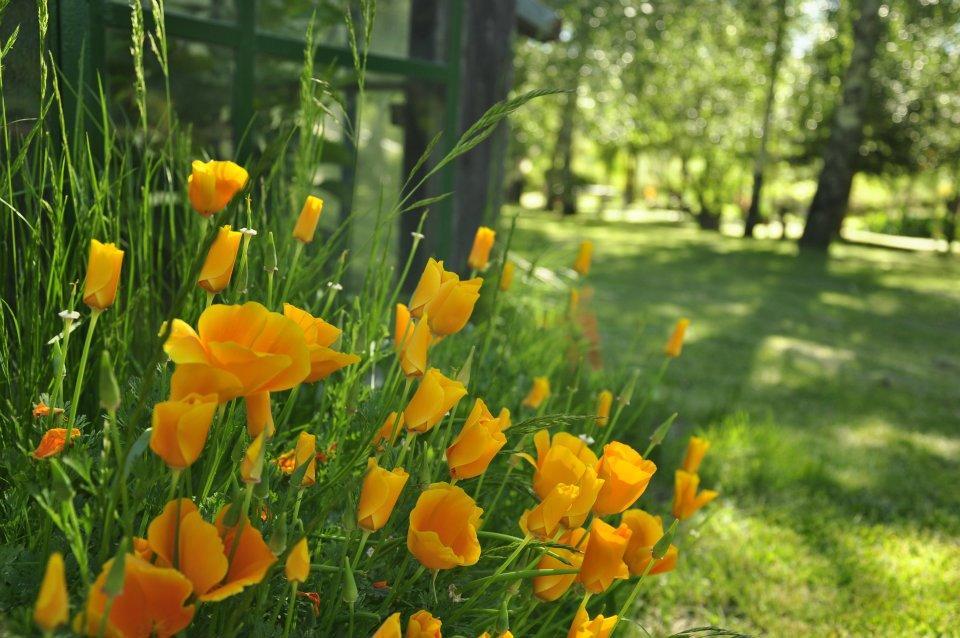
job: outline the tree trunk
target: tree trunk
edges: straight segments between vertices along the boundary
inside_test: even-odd
[[[754,166],[752,189],[749,209],[745,220],[744,237],[750,238],[754,237],[754,229],[762,217],[760,208],[762,195],[764,171],[767,161],[767,149],[770,133],[772,114],[775,106],[776,88],[780,65],[783,57],[784,35],[787,21],[786,0],[778,0],[777,4],[778,12],[777,24],[773,43],[774,47],[767,78],[768,82],[765,100],[760,142]]]
[[[638,167],[638,154],[635,148],[628,145],[626,149],[626,154],[624,188],[624,201],[625,207],[636,201],[636,187]]]
[[[864,115],[869,92],[871,67],[881,35],[882,25],[879,14],[880,0],[859,0],[859,14],[854,23],[854,47],[844,78],[841,102],[836,110],[828,141],[823,153],[823,165],[819,178],[816,193],[810,206],[803,234],[799,242],[802,249],[826,250],[831,242],[839,233],[847,208],[859,150],[863,135]]]
[[[573,90],[565,95],[566,99],[563,106],[554,154],[554,182],[552,188],[552,208],[559,207],[563,215],[572,215],[576,213],[576,189],[573,183],[572,158],[574,121],[576,113],[577,91]]]
[[[516,19],[516,0],[486,0],[465,3],[463,62],[461,85],[460,129],[464,130],[475,122],[495,103],[505,98],[511,88],[513,63],[512,36]],[[464,267],[477,229],[481,224],[494,225],[498,215],[502,199],[508,128],[505,122],[486,140],[457,160],[457,190],[454,196],[455,223],[454,230],[454,251],[450,258],[451,266]]]
[[[402,114],[402,124],[404,132],[403,161],[403,176],[408,175],[427,148],[432,137],[436,122],[441,121],[442,95],[433,84],[412,80],[407,83]],[[411,58],[423,60],[434,60],[440,47],[441,19],[440,0],[413,0],[411,10],[409,53]],[[423,211],[413,211],[400,215],[399,253],[401,264],[411,250],[413,245],[413,234],[418,228]],[[403,286],[408,292],[415,287],[431,250],[432,233],[429,224],[424,224],[426,240],[421,243]],[[410,201],[414,201],[437,194],[436,179],[431,179],[419,188]],[[411,183],[417,183],[420,177],[428,171],[433,161],[424,163]]]

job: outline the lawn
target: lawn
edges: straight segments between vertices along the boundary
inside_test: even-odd
[[[639,366],[649,380],[660,359],[655,350],[679,315],[693,320],[683,356],[671,368],[635,436],[638,442],[673,409],[681,415],[657,461],[664,472],[674,469],[688,433],[705,433],[714,443],[702,470],[704,484],[719,489],[723,495],[684,543],[677,573],[657,579],[647,591],[638,616],[655,636],[707,622],[746,632],[780,636],[884,635],[960,635],[960,298],[960,262],[934,255],[837,245],[829,262],[798,255],[794,243],[726,238],[679,223],[560,219],[553,215],[522,210],[513,244],[520,255],[552,270],[567,267],[581,238],[594,240],[597,251],[588,283],[596,289],[591,305],[599,320],[606,367]],[[672,481],[662,479],[655,486],[668,490]]]

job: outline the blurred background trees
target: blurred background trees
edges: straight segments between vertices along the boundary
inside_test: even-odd
[[[791,236],[799,236],[810,209],[806,244],[824,247],[838,235],[849,204],[851,228],[948,239],[955,235],[958,197],[957,139],[960,99],[956,86],[960,61],[960,4],[954,0],[685,0],[580,2],[555,2],[565,22],[559,42],[517,44],[518,88],[547,84],[576,87],[576,99],[545,101],[518,115],[510,163],[530,191],[543,190],[544,205],[569,214],[577,201],[595,210],[614,197],[628,207],[642,197],[647,205],[685,211],[706,229],[736,223],[750,237],[761,224],[766,235],[783,233],[780,222],[786,218]]]

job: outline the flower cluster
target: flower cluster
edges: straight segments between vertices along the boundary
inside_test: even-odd
[[[211,222],[247,186],[248,172],[231,162],[197,162],[188,179],[187,198],[197,213],[210,220],[206,251],[198,251],[196,282],[204,307],[179,306],[159,331],[159,344],[168,359],[146,430],[131,416],[126,445],[117,429],[117,410],[122,396],[106,355],[100,376],[100,403],[108,415],[103,429],[104,505],[101,550],[87,594],[70,627],[79,634],[125,637],[173,636],[201,622],[208,632],[242,621],[223,607],[233,598],[236,611],[252,605],[258,621],[283,619],[285,637],[297,621],[297,602],[307,601],[316,622],[329,630],[344,622],[353,636],[358,600],[375,599],[383,603],[365,616],[375,637],[441,637],[444,620],[455,629],[467,625],[484,636],[511,637],[510,600],[525,579],[535,600],[563,607],[571,590],[583,593],[579,605],[570,608],[569,637],[611,636],[647,576],[671,572],[678,564],[677,527],[718,494],[699,489],[699,468],[710,443],[693,436],[676,477],[672,525],[638,504],[659,471],[650,454],[673,420],[658,428],[644,453],[612,437],[625,418],[636,378],[617,396],[607,388],[592,396],[582,435],[562,430],[564,415],[551,415],[553,370],[521,381],[527,394],[480,397],[471,392],[471,366],[494,360],[486,350],[499,320],[500,296],[512,288],[518,265],[494,253],[496,232],[481,226],[467,261],[472,276],[464,278],[437,259],[428,260],[406,305],[382,295],[382,314],[363,324],[374,336],[357,337],[362,303],[347,304],[330,315],[332,296],[286,296],[302,250],[314,241],[324,202],[308,196],[289,235],[294,251],[282,300],[274,304],[271,265],[265,299],[218,304],[218,296],[244,300],[247,280],[237,296],[234,271],[245,273],[248,247],[257,232]],[[91,241],[83,299],[92,311],[72,402],[63,408],[59,392],[36,405],[33,416],[50,424],[32,456],[53,466],[89,433],[73,426],[96,318],[116,301],[124,253],[113,244]],[[34,622],[50,633],[68,622],[69,600],[64,559],[52,552],[35,606]],[[129,468],[146,446],[166,466],[163,502],[147,499],[150,489],[134,486],[145,504],[130,504]],[[428,596],[404,597],[430,571],[432,587],[447,574],[452,611],[409,608]],[[617,615],[589,614],[591,597],[613,597],[618,584],[632,580],[635,586]],[[316,420],[291,417],[297,410],[350,415],[351,428],[333,437]],[[466,338],[462,332],[483,333],[462,366],[449,370],[444,352]],[[289,591],[287,613],[261,611],[281,569]],[[373,580],[371,559],[400,558],[393,580]],[[688,322],[681,319],[667,344],[664,365],[679,356]],[[583,278],[588,275],[594,246],[584,241],[572,268]],[[345,330],[288,301],[313,299],[322,314],[349,322]],[[493,622],[478,605],[492,594],[501,613]],[[64,317],[63,349],[77,315],[72,309]],[[485,523],[507,519],[515,526],[485,531]],[[76,550],[83,578],[87,575],[86,555]],[[478,319],[481,294],[492,300]],[[326,398],[340,385],[351,389],[330,400]],[[348,351],[370,341],[363,349],[364,359]],[[384,324],[393,306],[392,333]],[[503,593],[490,587],[516,582]],[[326,611],[340,599],[343,612]]]

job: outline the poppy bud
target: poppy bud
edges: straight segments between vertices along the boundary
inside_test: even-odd
[[[396,612],[387,618],[383,623],[370,638],[402,638],[402,630],[400,620],[400,613]]]
[[[468,258],[468,266],[473,269],[479,271],[485,269],[488,265],[490,253],[495,241],[495,231],[487,227],[481,226],[477,229],[471,251]]]
[[[468,393],[462,383],[447,378],[435,368],[427,370],[421,379],[418,388],[408,403],[403,413],[405,426],[409,432],[422,433],[429,431]]]
[[[35,605],[33,618],[38,627],[45,632],[51,632],[59,626],[68,620],[69,602],[65,576],[64,564],[62,556],[59,552],[53,552],[48,559],[40,589]]]
[[[691,321],[685,318],[682,318],[677,321],[673,332],[668,340],[664,350],[666,356],[672,358],[676,358],[680,356],[686,331]]]
[[[600,517],[621,512],[627,509],[644,493],[657,467],[652,461],[643,459],[639,453],[628,445],[615,441],[604,446],[604,450],[596,469],[598,476],[605,481],[594,505],[594,510]]]
[[[710,446],[710,442],[707,439],[695,436],[691,436],[689,440],[682,466],[682,470],[692,474],[697,474],[702,461]]]
[[[206,395],[192,394],[180,400],[172,400],[159,403],[154,406],[150,442],[150,447],[171,469],[181,470],[193,464],[199,457],[205,445],[213,418],[218,407],[216,395]]]
[[[718,496],[718,492],[711,490],[704,490],[698,493],[700,479],[698,475],[681,470],[676,470],[675,477],[674,499],[672,513],[675,518],[682,520],[689,518],[699,510]]]
[[[232,231],[228,224],[220,228],[216,237],[210,247],[198,278],[198,285],[209,293],[219,293],[229,285],[243,233],[236,231]]]
[[[284,573],[288,581],[302,583],[306,581],[310,571],[310,554],[306,537],[299,540],[294,546],[287,557]]]
[[[609,417],[613,399],[613,395],[611,391],[607,390],[602,390],[598,396],[598,400],[596,412],[596,425],[599,427],[605,427],[609,421]]]
[[[363,481],[357,512],[357,524],[367,532],[373,532],[379,530],[386,524],[409,477],[408,473],[402,467],[391,470],[379,467],[376,459],[372,457],[368,460],[367,471]]]
[[[293,231],[292,236],[303,243],[309,243],[313,241],[315,233],[322,210],[324,202],[320,198],[310,195],[306,199]]]
[[[596,517],[591,524],[589,537],[584,550],[583,560],[578,578],[588,592],[597,593],[605,591],[612,583],[614,579],[625,579],[629,577],[629,571],[623,559],[632,532],[629,527],[623,524],[615,528]]]
[[[212,160],[205,162],[194,160],[191,166],[192,171],[188,179],[188,197],[193,208],[202,216],[207,217],[224,209],[233,197],[238,192],[246,185],[248,178],[247,171],[233,162]]]
[[[506,408],[502,409],[498,417],[494,418],[482,400],[478,398],[457,437],[447,449],[446,456],[451,476],[458,479],[466,479],[478,476],[485,471],[496,454],[502,449],[506,442],[506,438],[502,431],[510,426],[510,413]]]
[[[479,560],[481,549],[477,536],[477,530],[483,510],[459,487],[444,483],[434,483],[422,492],[410,514],[407,542],[408,549],[423,566],[429,569],[448,569],[459,566],[473,565]]]
[[[92,309],[102,311],[114,303],[119,282],[124,253],[112,243],[104,244],[94,239],[90,243],[89,253],[83,298],[84,303]]]
[[[586,240],[580,243],[578,252],[572,268],[582,276],[586,276],[589,272],[590,268],[593,249],[593,242]]]
[[[423,609],[410,616],[405,638],[438,638],[441,634],[442,621]]]
[[[522,404],[533,409],[537,409],[550,395],[550,385],[548,377],[535,377],[530,390],[523,400]]]
[[[500,276],[499,287],[501,291],[508,291],[512,284],[514,278],[516,265],[511,261],[506,261],[503,266],[502,271]]]
[[[416,318],[421,318],[425,313],[429,317],[428,322],[432,333],[437,336],[448,336],[460,331],[467,323],[479,298],[479,291],[483,281],[480,277],[465,281],[461,281],[456,273],[444,270],[443,262],[430,258],[410,301],[409,307],[411,315]]]

